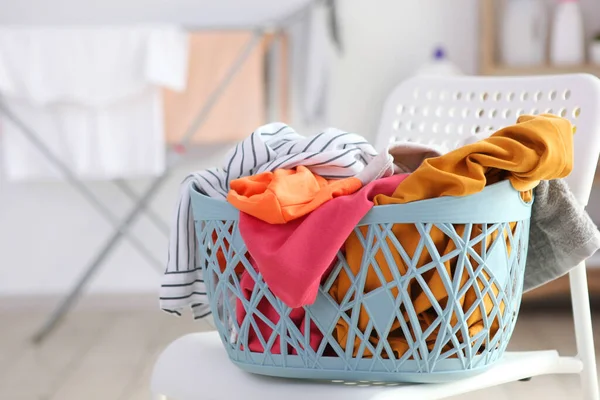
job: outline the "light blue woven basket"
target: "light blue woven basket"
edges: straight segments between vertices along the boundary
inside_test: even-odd
[[[338,305],[327,292],[338,273],[349,268],[342,252],[338,253],[337,261],[313,305],[305,307],[305,327],[315,324],[325,337],[316,350],[311,349],[308,330],[301,331],[289,317],[290,309],[272,294],[248,260],[245,244],[238,230],[238,211],[229,204],[192,191],[192,203],[200,255],[205,266],[204,277],[216,326],[230,359],[241,368],[250,372],[280,377],[331,380],[385,382],[439,382],[463,378],[483,371],[502,357],[514,329],[520,304],[528,240],[531,205],[524,202],[507,180],[487,187],[480,193],[464,197],[446,197],[399,205],[378,206],[372,209],[358,225],[369,228],[355,231],[363,243],[364,257],[359,274],[352,277],[355,291]],[[382,250],[387,260],[393,260],[386,243],[392,243],[404,258],[408,266],[412,262],[391,231],[394,223],[413,223],[420,233],[421,240],[413,259],[417,260],[421,251],[429,252],[432,262],[419,268],[409,267],[408,272],[385,287],[363,294],[367,266],[372,265],[375,252]],[[407,284],[415,279],[420,283],[437,313],[437,319],[423,332],[406,291]],[[281,354],[251,352],[248,345],[249,330],[257,331],[256,324],[259,320],[273,328],[272,336],[260,338],[263,348],[269,349],[278,337],[282,345],[278,347]],[[410,349],[399,358],[390,353],[387,338],[392,321],[399,321]],[[422,275],[436,267],[449,296],[447,301],[438,303],[426,285]],[[455,242],[456,250],[442,256],[437,252],[429,233],[434,225]],[[243,297],[239,278],[234,270],[241,263],[256,283],[249,301]],[[344,350],[330,334],[341,317],[350,327]],[[467,318],[478,310],[483,314],[484,329],[471,338],[468,332]],[[255,307],[261,299],[266,299],[281,317],[276,322],[266,319]],[[357,329],[358,314],[362,304],[369,315],[368,333]],[[469,289],[478,297],[469,310],[463,310],[458,302]],[[236,301],[242,297],[246,315],[241,325],[236,320]],[[496,238],[478,254],[475,246],[495,234]],[[436,328],[438,337],[432,347],[424,342]],[[482,299],[486,296],[493,301],[493,310],[485,310]],[[453,224],[466,224],[463,237],[458,234]],[[452,273],[447,273],[444,263],[450,259],[454,266]],[[497,334],[489,334],[492,323],[498,324]],[[226,265],[220,266],[217,253],[223,254]],[[373,334],[380,340],[374,345],[367,340]],[[474,228],[482,231],[476,238],[469,234]],[[399,288],[397,298],[392,293],[392,287]],[[468,277],[466,284],[460,285],[462,276]],[[357,337],[359,341],[358,349],[353,348]],[[493,284],[499,290],[497,294],[492,290]],[[373,356],[365,356],[366,348]]]

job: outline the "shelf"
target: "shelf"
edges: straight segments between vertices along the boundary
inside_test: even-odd
[[[600,65],[587,64],[571,66],[556,66],[546,65],[530,67],[512,67],[492,64],[485,67],[481,71],[483,75],[512,76],[522,75],[526,76],[535,75],[550,75],[557,74],[580,73],[587,73],[600,77]]]
[[[480,26],[479,55],[480,74],[484,75],[505,76],[517,76],[550,75],[576,73],[587,73],[600,77],[600,65],[585,63],[581,65],[567,66],[554,66],[549,64],[531,67],[511,67],[503,65],[499,62],[499,52],[497,48],[497,28],[498,23],[497,18],[501,13],[501,3],[495,0],[481,0],[480,5]]]

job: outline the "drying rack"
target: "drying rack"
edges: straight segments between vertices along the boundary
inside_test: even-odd
[[[169,235],[169,225],[148,207],[176,166],[184,159],[184,150],[190,143],[194,135],[204,123],[215,105],[241,69],[251,54],[267,35],[271,38],[267,55],[267,96],[274,96],[278,80],[276,64],[279,54],[281,42],[281,34],[290,23],[305,15],[314,6],[323,0],[294,0],[292,10],[289,5],[282,7],[279,2],[270,2],[272,7],[269,11],[268,21],[246,21],[238,14],[234,14],[224,5],[209,5],[210,9],[218,14],[214,19],[205,16],[202,24],[187,28],[191,31],[214,30],[243,30],[252,32],[251,36],[241,49],[220,81],[201,106],[179,142],[169,147],[164,172],[155,178],[139,196],[125,180],[115,180],[114,184],[134,204],[123,218],[118,218],[111,210],[64,162],[49,149],[36,132],[14,113],[4,100],[0,98],[0,113],[4,115],[7,121],[15,125],[35,148],[58,169],[65,179],[111,225],[114,231],[84,269],[81,275],[32,338],[35,343],[40,343],[46,338],[77,302],[84,288],[105,263],[107,258],[121,240],[126,239],[149,264],[155,266],[160,273],[164,273],[165,263],[152,255],[151,251],[129,229],[143,213],[163,234]],[[268,119],[276,118],[276,105],[272,98],[268,105]],[[279,16],[277,7],[285,8]]]

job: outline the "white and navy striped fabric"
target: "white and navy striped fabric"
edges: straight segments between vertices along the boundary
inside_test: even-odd
[[[273,123],[262,126],[252,133],[250,137],[236,145],[227,155],[223,167],[209,169],[191,174],[182,182],[179,200],[173,220],[170,239],[168,265],[162,282],[160,298],[162,310],[180,315],[182,308],[191,306],[195,318],[201,318],[210,314],[202,272],[202,267],[199,262],[189,190],[192,185],[208,196],[225,200],[229,189],[230,182],[235,179],[277,169],[289,169],[300,165],[305,166],[315,173],[327,179],[347,178],[358,175],[377,154],[374,148],[360,135],[330,128],[312,137],[301,136],[288,126],[282,123]]]

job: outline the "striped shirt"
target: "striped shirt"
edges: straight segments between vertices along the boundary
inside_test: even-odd
[[[227,155],[223,166],[193,173],[187,176],[181,185],[179,198],[172,224],[167,267],[163,278],[160,295],[161,307],[165,311],[179,315],[184,307],[191,306],[195,318],[202,318],[210,313],[197,246],[190,196],[190,188],[194,187],[203,193],[211,197],[225,200],[230,188],[230,182],[235,179],[277,169],[289,169],[302,165],[326,179],[340,179],[354,176],[361,172],[365,167],[377,154],[374,148],[360,135],[330,128],[312,137],[301,136],[288,126],[282,123],[272,123],[260,127],[246,139],[235,146]]]

